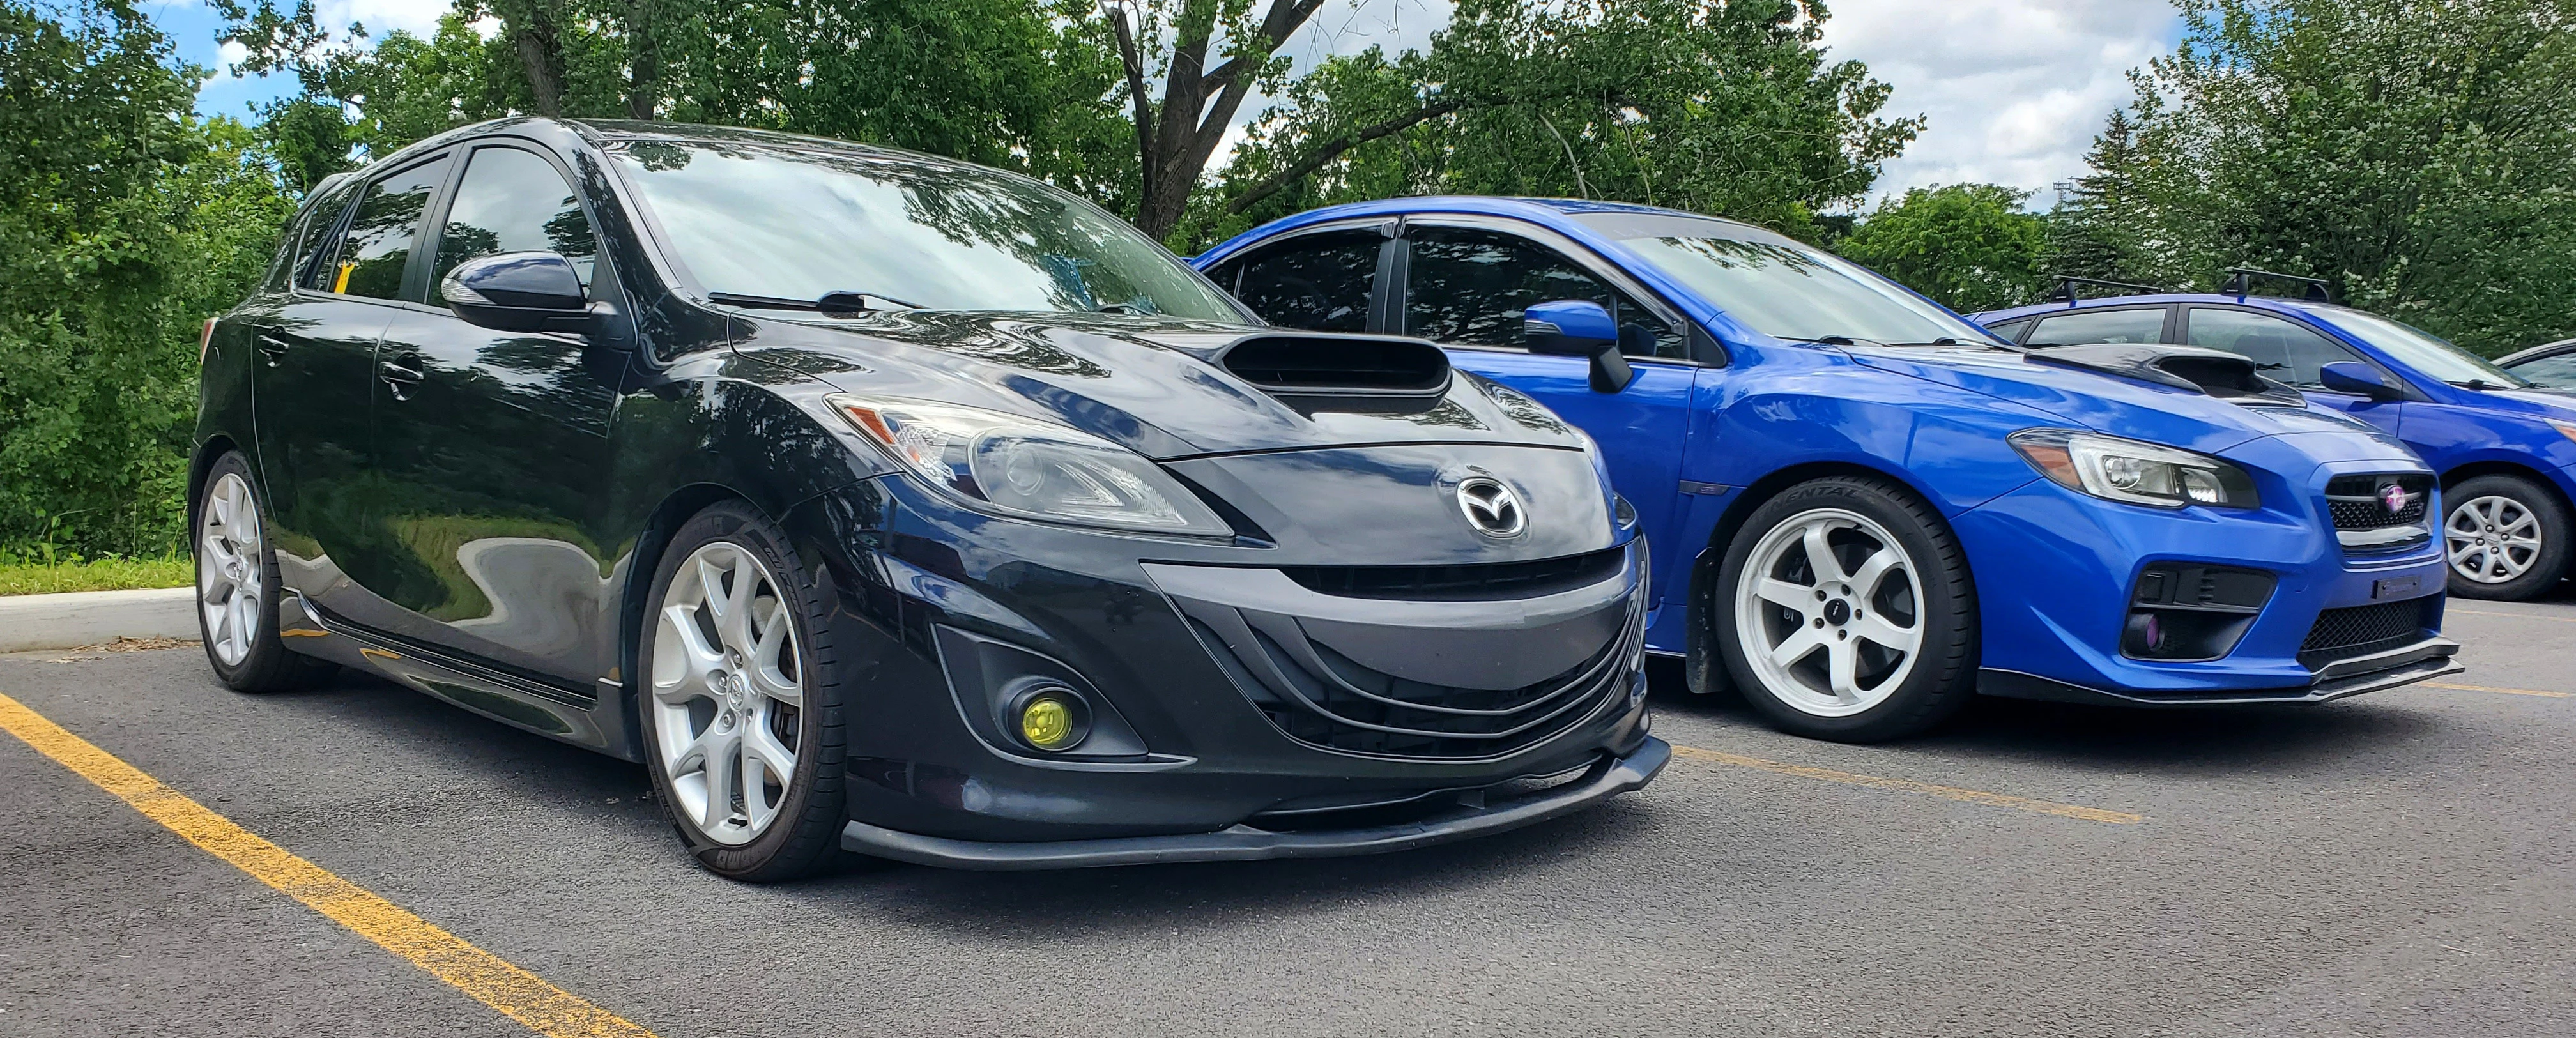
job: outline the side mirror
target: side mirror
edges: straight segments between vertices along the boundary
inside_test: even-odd
[[[2375,401],[2390,401],[2404,399],[2406,395],[2402,389],[2389,383],[2377,369],[2359,362],[2346,361],[2327,363],[2320,368],[2320,381],[2324,388],[2333,392],[2363,396]]]
[[[1524,312],[1524,343],[1532,353],[1591,357],[1590,386],[1595,392],[1612,393],[1622,391],[1633,378],[1633,372],[1619,351],[1619,329],[1607,310],[1598,303],[1582,300],[1558,300],[1531,305]]]
[[[460,263],[443,278],[440,292],[450,309],[469,324],[502,331],[588,333],[594,329],[594,305],[589,301],[572,262],[553,252],[522,251],[480,256]]]

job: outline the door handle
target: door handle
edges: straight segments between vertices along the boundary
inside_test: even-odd
[[[266,364],[271,367],[279,366],[289,349],[288,341],[264,331],[256,335],[256,347],[259,354]]]
[[[386,358],[379,363],[379,378],[387,384],[395,400],[408,400],[411,390],[423,381],[425,376],[420,353],[416,350],[406,350]]]

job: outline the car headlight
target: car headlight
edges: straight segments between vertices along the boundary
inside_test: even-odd
[[[2007,441],[2043,475],[2062,486],[2105,499],[2166,508],[2179,508],[2188,505],[2239,508],[2258,507],[2259,496],[2250,477],[2239,467],[2212,456],[2143,442],[2069,430],[2035,429],[2012,434]]]
[[[1073,428],[1006,413],[927,401],[835,395],[826,398],[858,431],[925,483],[973,508],[1035,519],[1129,530],[1231,537],[1235,530],[1181,483],[1150,460],[1119,445]]]

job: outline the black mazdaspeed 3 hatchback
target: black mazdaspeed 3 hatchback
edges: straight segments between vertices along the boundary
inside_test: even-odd
[[[222,681],[245,692],[298,685],[332,662],[372,672],[503,722],[644,763],[694,853],[714,872],[753,881],[793,876],[841,850],[948,867],[1019,868],[1366,853],[1489,833],[1563,813],[1648,782],[1670,751],[1646,732],[1641,632],[1645,549],[1589,441],[1524,395],[1449,367],[1438,349],[1411,339],[1271,330],[1149,240],[1089,204],[1029,179],[952,161],[774,134],[669,125],[507,120],[444,133],[315,190],[257,294],[209,324],[191,488],[206,650]]]

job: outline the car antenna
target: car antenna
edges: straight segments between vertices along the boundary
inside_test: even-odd
[[[2044,298],[2065,300],[2070,306],[2081,301],[2079,286],[2093,286],[2123,290],[2123,294],[2153,294],[2168,291],[2161,287],[2124,282],[2066,275],[2060,275],[2056,278],[2057,288]]]
[[[2253,278],[2261,278],[2301,283],[2303,287],[2303,298],[2310,301],[2334,303],[2328,282],[2322,279],[2243,267],[2230,267],[2226,271],[2230,276],[2221,289],[2222,294],[2234,294],[2240,303],[2246,301]]]

